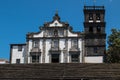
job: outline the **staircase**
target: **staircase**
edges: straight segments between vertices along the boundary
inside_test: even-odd
[[[71,63],[67,63],[63,64],[57,63],[53,63],[55,64],[6,64],[0,65],[0,80],[120,80],[120,64],[87,64]]]

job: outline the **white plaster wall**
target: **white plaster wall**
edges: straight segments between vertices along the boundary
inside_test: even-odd
[[[45,63],[50,63],[49,60],[49,55],[50,57],[49,51],[51,47],[51,39],[46,39],[46,44],[45,57]]]
[[[59,42],[59,47],[61,51],[60,57],[61,59],[60,58],[61,61],[59,62],[64,63],[64,57],[63,50],[65,47],[65,39],[60,39]]]
[[[90,57],[85,57],[85,63],[103,63],[103,56],[92,56]]]
[[[77,37],[78,36],[77,33],[73,33],[68,30],[68,37]]]
[[[70,58],[69,51],[71,47],[71,39],[68,39],[68,53],[67,60],[68,58],[67,62],[69,63],[70,62]]]
[[[7,64],[6,61],[0,61],[0,64]]]
[[[18,51],[18,46],[13,46],[12,50],[12,54],[11,57],[12,55],[11,59],[11,63],[14,63],[12,64],[16,63],[16,59],[20,59],[20,63],[24,63],[24,56],[25,54],[23,53],[26,53],[26,49],[24,48],[27,46],[23,46],[22,49],[22,51]]]
[[[30,63],[30,52],[32,48],[32,40],[29,40],[28,45],[28,54],[27,52],[28,56],[28,63]]]
[[[42,60],[43,55],[42,57],[43,45],[43,40],[41,39],[40,38],[39,47],[41,50],[40,62],[40,63],[44,62]]]
[[[51,24],[48,26],[51,27],[57,26],[58,28],[58,26],[61,27],[64,25],[60,23],[56,20]],[[56,24],[57,24],[57,25],[56,26]]]
[[[33,36],[34,38],[41,37],[43,37],[43,33],[44,31],[39,32],[41,33],[35,34]]]
[[[82,54],[83,56],[82,47],[82,39],[78,39],[78,47],[80,50],[80,63],[82,63]]]

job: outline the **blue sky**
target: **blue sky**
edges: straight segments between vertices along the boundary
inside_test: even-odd
[[[61,21],[66,21],[72,26],[74,31],[83,31],[83,23],[84,19],[83,10],[84,4],[88,5],[104,5],[106,10],[106,14],[105,21],[107,22],[106,27],[106,31],[108,36],[110,33],[111,28],[115,28],[120,29],[120,0],[96,0],[96,3],[92,2],[95,0],[0,0],[0,39],[0,58],[4,58],[9,59],[10,51],[10,44],[19,43],[25,43],[26,41],[26,34],[29,32],[38,32],[39,30],[39,26],[42,26],[44,22],[51,21],[51,20],[57,10],[61,18]]]

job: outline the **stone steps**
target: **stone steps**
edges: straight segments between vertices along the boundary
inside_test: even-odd
[[[49,79],[54,80],[52,79],[60,80],[58,79],[62,80],[64,79],[66,80],[68,79],[71,80],[69,79],[76,80],[74,79],[78,80],[82,78],[89,78],[93,79],[98,78],[104,80],[102,79],[106,79],[111,78],[109,79],[115,78],[112,80],[117,80],[117,79],[119,80],[120,78],[120,64],[87,64],[71,63],[66,63],[64,64],[57,63],[53,64],[6,64],[0,65],[0,80],[8,80],[6,79],[13,80],[11,79],[16,80],[20,80],[18,79],[25,80],[38,80],[36,79],[41,80],[51,80]]]

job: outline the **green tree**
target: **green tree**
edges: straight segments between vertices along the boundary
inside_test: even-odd
[[[112,32],[108,37],[108,45],[107,56],[106,59],[107,57],[107,62],[112,63],[120,63],[120,30],[115,29],[111,29],[111,33]]]

